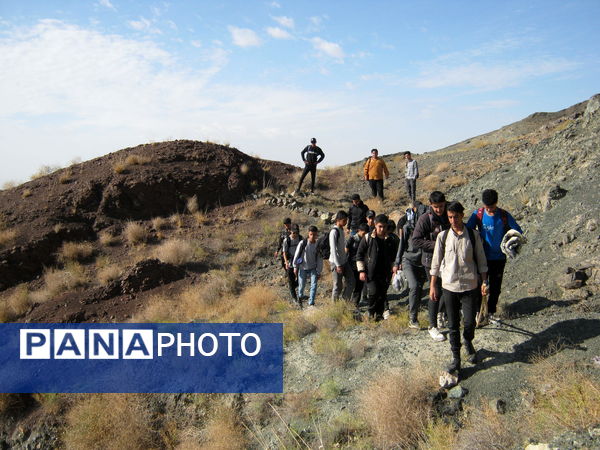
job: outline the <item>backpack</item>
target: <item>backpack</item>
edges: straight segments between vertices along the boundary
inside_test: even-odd
[[[428,212],[425,206],[420,203],[417,207],[417,211],[412,211],[410,218],[406,222],[402,228],[403,239],[406,244],[406,251],[413,253],[418,251],[421,249],[413,249],[411,237],[414,230],[416,226],[417,220],[424,214]],[[408,215],[409,208],[406,213]]]
[[[317,241],[317,251],[320,256],[324,259],[329,259],[331,254],[331,250],[329,240],[329,236],[332,231],[336,231],[338,234],[336,241],[339,237],[339,231],[334,227],[326,234],[320,237]]]
[[[508,223],[508,213],[504,210],[500,208],[497,208],[497,213],[500,213],[504,228],[504,235],[511,229]],[[479,231],[483,231],[483,223],[484,207],[477,209],[476,218],[477,223],[476,225]]]

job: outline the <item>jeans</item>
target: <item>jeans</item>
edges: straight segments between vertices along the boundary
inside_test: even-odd
[[[463,337],[466,342],[470,342],[474,339],[475,325],[475,318],[477,310],[477,289],[469,291],[457,293],[443,289],[442,299],[445,303],[448,316],[449,338],[452,353],[455,358],[460,359],[460,350],[461,346],[460,333],[460,311],[462,306],[464,324]]]
[[[298,286],[298,281],[296,278],[293,267],[288,268],[290,269],[286,269],[288,281],[288,285],[291,297],[295,300],[297,300],[297,294],[296,289]]]
[[[338,273],[334,264],[331,262],[332,270],[332,278],[333,282],[332,297],[333,301],[338,300],[341,295],[344,300],[349,300],[351,299],[354,288],[355,281],[350,262],[347,261],[342,267],[342,273]],[[345,285],[342,292],[343,280],[345,280]]]
[[[506,262],[506,260],[487,260],[488,268],[489,291],[488,300],[488,310],[489,314],[495,314],[500,293],[501,293],[501,287],[503,279],[503,274]]]
[[[297,190],[299,191],[307,174],[310,172],[311,176],[311,192],[313,192],[315,187],[316,171],[316,164],[306,164],[305,166],[299,182]]]
[[[389,287],[389,281],[384,278],[376,278],[367,282],[367,288],[369,307],[368,305],[369,316],[377,318],[382,316],[384,311],[385,303],[387,296],[387,291]]]
[[[403,258],[402,263],[403,271],[407,279],[409,287],[409,316],[410,320],[415,321],[417,320],[418,312],[419,309],[423,291],[423,286],[427,278],[424,267],[416,264],[404,258]]]
[[[445,312],[446,310],[444,302],[444,298],[442,296],[438,301],[434,301],[430,298],[428,303],[429,323],[429,328],[435,327],[436,329],[438,325],[437,320],[437,314]],[[437,289],[438,293],[442,293],[442,284],[441,277],[437,277]],[[426,273],[429,274],[430,272],[430,268],[425,266]]]
[[[407,194],[410,200],[413,202],[416,200],[416,179],[411,179],[407,178],[405,180],[406,182],[406,186]]]
[[[383,201],[384,197],[383,191],[384,185],[384,180],[382,179],[380,180],[368,180],[372,192],[372,196],[375,197],[378,195]]]
[[[317,272],[316,268],[308,270],[299,269],[298,278],[298,293],[300,300],[304,294],[304,290],[308,276],[310,279],[309,305],[314,305],[317,288]]]

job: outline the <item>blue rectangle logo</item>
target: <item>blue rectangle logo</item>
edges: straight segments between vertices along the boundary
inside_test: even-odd
[[[283,324],[138,324],[24,324],[8,323],[0,325],[0,392],[9,393],[283,393]]]

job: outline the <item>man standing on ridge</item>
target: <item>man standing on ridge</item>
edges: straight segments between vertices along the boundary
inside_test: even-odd
[[[313,137],[311,140],[311,144],[306,146],[301,152],[301,156],[305,166],[295,193],[300,191],[302,185],[306,176],[310,171],[311,177],[311,193],[314,193],[317,165],[323,160],[325,156],[321,148],[316,145],[317,140]]]
[[[414,203],[416,200],[416,180],[419,176],[418,166],[416,160],[413,159],[410,151],[404,151],[404,157],[406,161],[406,170],[405,175],[407,194],[410,201]]]
[[[503,278],[503,274],[506,262],[506,257],[500,247],[504,236],[508,231],[512,229],[522,233],[522,230],[511,214],[497,206],[498,198],[498,192],[492,189],[485,189],[482,194],[482,199],[484,206],[473,212],[467,223],[467,227],[478,230],[481,236],[486,257],[488,269],[489,290],[488,303],[489,321],[493,323],[498,322],[495,316]]]
[[[364,165],[364,179],[368,181],[372,192],[373,197],[379,196],[384,201],[384,176],[389,179],[389,171],[384,161],[378,157],[378,149],[371,149],[371,156]]]

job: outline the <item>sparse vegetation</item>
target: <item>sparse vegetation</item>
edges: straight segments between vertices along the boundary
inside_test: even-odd
[[[194,214],[198,212],[199,211],[199,207],[197,195],[195,195],[187,199],[186,203],[186,207],[188,211],[192,214]]]
[[[189,241],[178,239],[171,239],[164,242],[157,248],[155,253],[157,258],[164,262],[176,265],[182,265],[191,261],[195,252]]]
[[[136,222],[128,222],[125,227],[124,232],[125,238],[128,243],[132,245],[136,245],[147,242],[149,238],[149,233],[146,227]]]
[[[106,285],[113,281],[118,279],[122,273],[122,269],[117,265],[109,265],[99,269],[97,273],[97,281],[102,285]]]
[[[82,262],[90,259],[94,253],[94,247],[91,243],[87,242],[65,242],[62,246],[58,253],[58,259],[62,262]]]
[[[18,185],[17,182],[10,180],[12,181],[7,181],[3,183],[2,188],[2,190],[7,190],[15,188]]]
[[[44,165],[39,168],[38,172],[34,173],[30,178],[32,180],[51,174],[57,171],[58,170],[60,170],[60,166],[54,166]]]
[[[171,225],[168,219],[159,216],[152,219],[152,228],[157,231],[162,230],[168,229]]]
[[[318,332],[313,342],[313,348],[316,354],[322,356],[325,361],[335,367],[342,367],[351,359],[352,355],[350,350],[345,341],[327,329],[325,329]]]
[[[21,195],[22,198],[27,198],[31,196],[32,194],[32,190],[30,189],[24,189]]]
[[[0,229],[0,249],[7,247],[13,244],[14,240],[15,241],[18,234],[16,230],[12,229]]]
[[[73,174],[71,170],[70,169],[66,169],[68,170],[63,171],[59,177],[59,182],[62,184],[67,184],[73,180]]]
[[[466,177],[464,176],[459,175],[455,175],[447,178],[446,181],[447,186],[451,188],[461,186],[467,183],[468,181]]]
[[[26,313],[31,306],[32,302],[26,285],[22,284],[15,288],[9,296],[3,295],[0,299],[0,323],[10,322]]]
[[[120,239],[119,237],[112,234],[111,232],[107,231],[103,231],[99,233],[99,241],[102,246],[108,246],[106,247],[114,246],[118,245],[120,243]]]
[[[447,162],[442,162],[438,164],[434,170],[434,173],[437,174],[448,171],[450,168],[450,164]]]
[[[151,158],[139,155],[132,154],[127,156],[124,160],[117,161],[113,166],[114,172],[118,174],[123,174],[128,172],[130,167],[137,165],[143,165],[147,164],[151,162]]]
[[[422,183],[421,181],[422,187],[426,192],[430,192],[436,190],[438,190],[440,187],[441,180],[439,176],[435,175],[429,175],[425,177],[424,177]]]
[[[77,287],[84,286],[88,283],[88,277],[80,264],[76,263],[68,263],[65,268],[61,270],[53,268],[47,269],[44,273],[44,287],[37,291],[31,292],[31,298],[36,302],[41,303],[46,301],[63,292]]]
[[[247,448],[248,440],[241,422],[240,418],[234,409],[230,407],[222,406],[215,411],[211,417],[204,431],[205,436],[204,445],[199,448],[206,449],[241,450]]]

